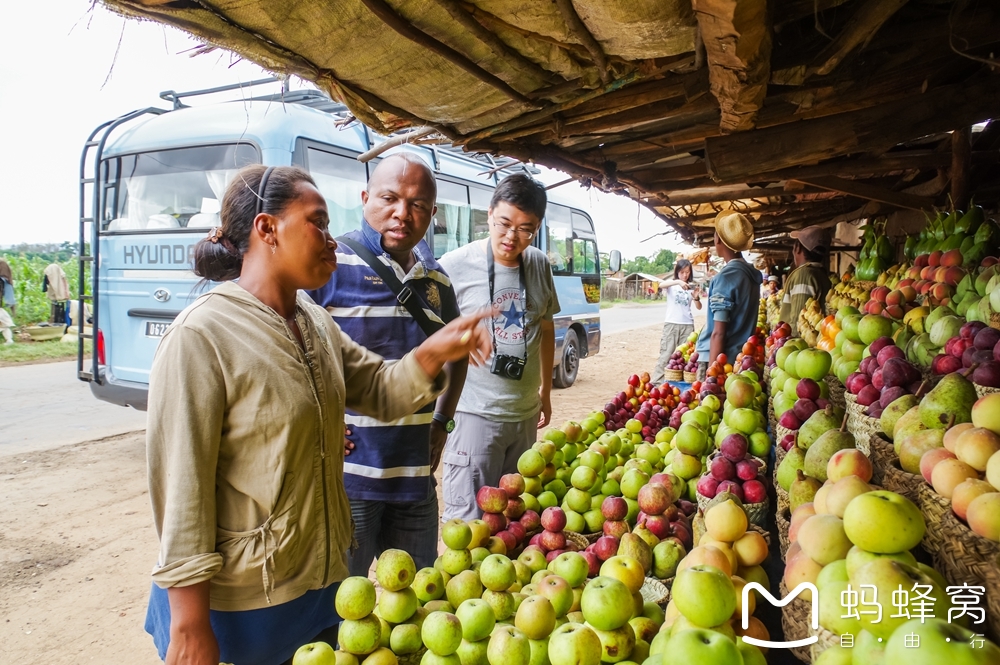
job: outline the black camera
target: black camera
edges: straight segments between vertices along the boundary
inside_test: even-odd
[[[521,380],[526,362],[524,358],[501,354],[496,354],[493,358],[491,366],[491,374],[498,375],[513,380]]]

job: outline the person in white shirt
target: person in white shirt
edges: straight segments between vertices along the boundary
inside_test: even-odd
[[[661,283],[659,289],[664,292],[667,304],[666,315],[661,338],[660,355],[653,373],[652,384],[660,384],[664,383],[664,369],[673,353],[694,331],[692,304],[701,310],[700,292],[693,283],[693,270],[691,262],[686,259],[681,259],[676,262],[674,270],[674,278]]]

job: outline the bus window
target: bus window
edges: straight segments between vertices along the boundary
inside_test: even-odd
[[[366,178],[366,166],[355,159],[327,152],[310,147],[307,156],[309,170],[320,192],[326,200],[330,219],[330,233],[335,237],[360,228],[363,215],[363,207],[361,193],[365,186]]]
[[[493,190],[483,189],[472,186],[469,190],[472,210],[471,219],[472,230],[471,233],[471,240],[476,241],[488,237],[489,233],[488,214],[490,202],[492,198]]]
[[[472,210],[469,204],[468,186],[445,181],[437,180],[437,211],[433,220],[433,246],[435,258],[440,258],[443,254],[470,243],[471,217]]]
[[[109,158],[104,165],[107,181],[111,186],[106,192],[102,230],[112,232],[153,230],[164,231],[186,228],[209,228],[218,225],[222,197],[229,182],[241,167],[260,162],[256,149],[247,144],[192,147],[135,154]]]
[[[547,250],[548,258],[554,274],[573,274],[573,233],[569,209],[559,205],[549,205],[546,212],[547,244]]]
[[[580,275],[592,275],[598,273],[598,267],[596,251],[596,243],[592,240],[586,240],[576,239],[573,244],[574,255],[573,264],[574,273]]]

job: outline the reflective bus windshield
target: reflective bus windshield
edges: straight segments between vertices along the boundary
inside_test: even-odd
[[[102,178],[107,184],[101,230],[107,232],[166,231],[190,228],[204,229],[219,225],[219,214],[225,189],[241,167],[261,162],[256,148],[247,144],[233,144],[173,149],[111,157],[104,161]]]

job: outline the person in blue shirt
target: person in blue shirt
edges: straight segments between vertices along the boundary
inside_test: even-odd
[[[345,418],[349,432],[344,471],[345,488],[350,501],[358,547],[348,554],[350,575],[367,576],[372,561],[387,549],[401,549],[411,553],[418,569],[431,566],[437,556],[438,504],[433,476],[448,434],[454,426],[453,418],[464,383],[467,364],[459,362],[446,365],[450,383],[436,414],[433,400],[414,414],[388,423],[347,410]],[[423,239],[435,213],[436,185],[432,170],[414,153],[400,152],[384,158],[374,170],[362,195],[364,217],[361,229],[345,235],[364,246],[393,271],[401,283],[422,301],[422,307],[432,322],[447,322],[460,315],[451,282]],[[329,312],[346,335],[387,359],[398,359],[427,339],[427,334],[373,269],[343,242],[337,248],[338,268],[325,286],[308,294]]]
[[[742,257],[742,252],[752,248],[754,236],[752,222],[744,215],[730,211],[723,211],[716,217],[714,240],[716,252],[725,262],[725,266],[712,280],[709,286],[707,320],[695,347],[699,355],[699,379],[704,377],[709,363],[718,358],[719,354],[725,353],[728,362],[733,363],[738,352],[754,331],[757,323],[762,275]]]

